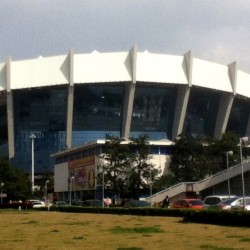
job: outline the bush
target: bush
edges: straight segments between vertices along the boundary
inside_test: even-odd
[[[90,213],[113,214],[133,215],[152,216],[158,216],[179,217],[183,217],[183,222],[202,223],[220,225],[235,226],[239,226],[250,227],[250,212],[244,211],[231,211],[209,210],[205,210],[182,209],[150,208],[134,208],[112,207],[104,207],[106,208],[98,207],[94,208],[90,207],[70,206],[63,206],[57,207],[52,205],[50,208],[51,211],[57,211],[73,213]],[[49,208],[42,208],[39,210],[46,210]]]

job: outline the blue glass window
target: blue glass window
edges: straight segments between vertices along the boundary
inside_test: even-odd
[[[124,86],[120,85],[105,85],[91,84],[79,85],[75,84],[74,91],[74,106],[73,129],[73,137],[72,141],[74,146],[82,145],[82,144],[95,141],[99,139],[105,139],[108,135],[115,136],[120,136],[122,118],[124,90]]]
[[[6,97],[7,99],[6,93],[0,93],[0,156],[2,156],[8,158],[8,139],[7,122],[7,112]]]
[[[136,137],[143,134],[147,134],[150,140],[157,140],[162,139],[171,138],[175,104],[176,102],[176,88],[162,86],[162,85],[155,86],[150,85],[146,86],[139,83],[137,83],[134,102],[133,109],[130,137]]]
[[[20,167],[27,172],[31,172],[31,140],[30,138],[31,134],[35,134],[36,138],[34,141],[34,148],[35,172],[38,173],[53,171],[53,160],[50,156],[51,154],[65,149],[66,141],[66,125],[67,103],[67,86],[62,87],[48,88],[43,88],[28,90],[17,90],[13,91],[14,101],[14,116],[15,118],[14,122],[15,134],[15,156],[13,160],[15,165]]]
[[[215,127],[221,93],[214,91],[210,91],[207,89],[199,89],[192,87],[190,95],[189,100],[185,122],[183,131],[186,134],[192,135],[195,138],[200,137],[198,138],[209,136],[213,136]]]
[[[250,113],[250,105],[249,100],[244,99],[240,99],[236,97],[234,100],[230,115],[227,127],[227,131],[232,131],[239,135],[240,136],[246,136],[248,122],[248,118]]]

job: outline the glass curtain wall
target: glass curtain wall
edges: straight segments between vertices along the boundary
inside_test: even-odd
[[[8,158],[8,140],[7,123],[7,112],[6,97],[6,93],[1,94],[0,92],[0,156],[6,158]]]
[[[241,99],[237,97],[235,97],[231,111],[227,127],[227,131],[231,131],[237,134],[242,137],[242,136],[246,136],[246,131],[248,123],[248,119],[250,114],[250,104],[249,100],[245,99]]]
[[[27,172],[31,172],[31,139],[30,137],[33,133],[36,137],[34,140],[34,157],[35,173],[49,172],[53,170],[53,162],[50,156],[51,154],[65,149],[66,143],[66,125],[67,103],[67,87],[65,86],[54,88],[43,88],[28,90],[19,90],[13,91],[14,95],[14,113],[15,121],[14,119],[15,137],[15,153],[14,162],[15,166],[20,167]]]
[[[150,140],[154,140],[167,139],[171,139],[175,104],[176,100],[177,89],[173,87],[166,87],[161,85],[147,86],[137,83],[136,88],[133,109],[131,127],[130,137],[137,137],[140,135],[147,134]]]
[[[194,138],[213,137],[219,105],[219,103],[221,96],[220,92],[210,91],[207,89],[200,89],[192,87],[190,95],[189,100],[184,126],[183,132],[188,135],[192,135]]]
[[[89,84],[79,85],[75,84],[74,89],[74,102],[73,125],[73,137],[72,142],[73,146],[81,145],[86,143],[95,141],[99,139],[104,139],[110,136],[115,136],[120,137],[122,120],[123,103],[124,95],[124,85],[119,85],[111,84],[113,85],[95,84]]]

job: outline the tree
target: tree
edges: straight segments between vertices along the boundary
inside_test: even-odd
[[[118,196],[125,191],[126,183],[128,177],[127,176],[128,169],[130,168],[130,159],[131,154],[127,144],[122,144],[124,139],[116,137],[110,137],[105,144],[105,149],[101,158],[102,162],[98,168],[105,172],[105,183],[109,185],[110,189],[115,193],[113,194]]]
[[[142,190],[146,190],[148,195],[149,194],[148,190],[153,183],[155,177],[158,173],[157,169],[153,167],[153,165],[148,162],[149,158],[149,147],[146,135],[135,138],[131,138],[129,143],[123,143],[126,141],[124,139],[116,137],[111,137],[106,141],[105,145],[105,149],[101,158],[102,162],[98,168],[105,172],[105,184],[110,186],[112,191],[118,196],[121,194],[127,197],[139,198]],[[98,178],[100,184],[101,181],[100,174]]]
[[[31,195],[31,184],[29,179],[27,175],[19,169],[18,169],[14,167],[6,160],[2,158],[0,158],[0,182],[4,184],[2,188],[3,193],[7,193],[7,199],[10,200],[24,200],[30,197]]]
[[[230,166],[234,165],[240,162],[240,156],[238,142],[239,144],[239,139],[237,135],[235,133],[231,132],[227,132],[222,135],[220,139],[215,139],[208,143],[208,145],[206,148],[206,154],[207,152],[206,161],[206,166],[209,170],[208,175],[212,175],[221,171],[222,171],[227,168],[226,157],[226,152],[232,151],[234,155],[232,155],[228,158]]]
[[[194,181],[198,181],[206,177],[217,173],[227,168],[226,159],[226,152],[233,151],[233,155],[229,157],[229,165],[231,166],[237,164],[239,161],[239,139],[237,135],[231,132],[225,132],[220,139],[206,138],[202,140],[197,139],[183,135],[177,140],[173,152],[172,160],[170,165],[170,169],[172,172],[176,181],[177,182]],[[246,149],[243,151],[245,156],[248,154]]]
[[[135,198],[139,198],[141,189],[142,190],[148,190],[153,183],[156,175],[158,174],[158,169],[157,169],[150,163],[149,162],[150,157],[149,156],[149,149],[150,149],[147,135],[141,135],[137,138],[131,138],[130,148],[132,153],[131,165],[131,169],[130,173],[129,182],[130,189],[133,190],[133,191]]]
[[[199,140],[183,135],[176,142],[173,150],[173,154],[170,166],[170,170],[174,175],[176,182],[196,181],[202,179],[207,174],[207,170],[204,166],[206,160],[205,155],[205,151],[203,145]]]
[[[174,185],[175,184],[176,184],[175,176],[171,173],[168,173],[168,174],[160,176],[153,184],[153,193],[156,193],[163,190],[168,188]]]

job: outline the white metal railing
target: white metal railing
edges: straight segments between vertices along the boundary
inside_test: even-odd
[[[181,182],[183,183],[179,183],[166,189],[154,194],[153,195],[146,198],[147,201],[151,202],[151,204],[157,203],[163,201],[167,194],[169,197],[173,197],[181,193],[186,192],[188,187],[191,187],[195,192],[196,186],[196,182]]]
[[[215,185],[227,180],[228,176],[231,178],[241,174],[242,169],[241,168],[241,163],[230,167],[227,171],[227,169],[220,172],[216,174],[197,182],[197,192],[201,192],[200,191]],[[250,163],[249,159],[245,161],[244,161],[243,165],[244,169],[244,173],[245,172],[250,170]]]
[[[188,187],[192,188],[192,191],[197,193],[205,189],[220,183],[226,180],[227,180],[228,177],[231,178],[241,174],[242,169],[241,167],[241,163],[240,163],[222,171],[214,175],[208,177],[200,181],[196,182],[182,182],[168,188],[152,195],[152,196],[147,197],[146,200],[152,204],[161,202],[168,195],[170,198],[187,191]],[[244,172],[249,171],[250,171],[250,159],[246,159],[243,163]]]

